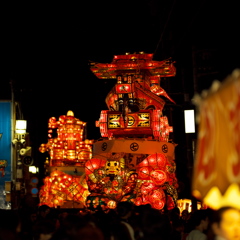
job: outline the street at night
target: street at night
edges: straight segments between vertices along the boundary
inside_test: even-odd
[[[189,199],[193,201],[191,207],[196,208],[206,194],[207,190],[201,194],[192,191],[193,184],[199,184],[195,178],[194,165],[203,158],[202,169],[206,170],[205,177],[214,172],[214,161],[206,146],[214,148],[209,139],[215,139],[216,132],[209,130],[214,124],[207,114],[205,126],[210,132],[206,134],[199,122],[199,110],[198,105],[215,82],[215,90],[231,76],[237,78],[240,67],[240,46],[238,9],[235,1],[220,2],[199,0],[191,2],[175,0],[167,1],[156,0],[132,1],[94,1],[79,3],[19,3],[5,4],[2,25],[2,66],[0,88],[1,111],[0,116],[0,169],[2,173],[0,181],[0,209],[33,209],[42,205],[57,209],[74,208],[86,211],[115,209],[118,203],[131,202],[140,207],[148,204],[153,208],[165,213],[180,205],[180,200]],[[233,94],[228,96],[237,106],[229,104],[229,115],[233,125],[229,129],[239,130],[237,97]],[[184,110],[195,109],[195,133],[185,133]],[[26,138],[16,132],[15,120],[27,120]],[[233,172],[238,174],[239,147],[235,147],[233,164],[237,165]],[[223,180],[218,180],[225,192],[229,184],[224,175]],[[39,169],[37,174],[28,173],[28,166],[35,166]],[[239,186],[239,175],[233,182]],[[207,158],[211,162],[205,167],[204,162]],[[239,136],[231,138],[237,143]],[[234,91],[239,92],[237,83]],[[225,102],[228,97],[222,93]],[[5,132],[9,127],[9,134]],[[202,156],[205,151],[206,157]]]

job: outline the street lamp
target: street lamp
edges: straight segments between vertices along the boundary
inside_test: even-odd
[[[195,154],[195,141],[194,137],[195,133],[195,113],[194,109],[189,108],[184,110],[184,120],[186,137],[187,151],[187,157],[188,161],[187,165],[188,165],[190,176],[191,179],[192,177],[192,170],[194,162]],[[193,197],[192,199],[192,206],[193,210],[197,210],[197,202]]]
[[[32,174],[36,174],[39,170],[38,167],[34,166],[29,166],[29,172],[34,173]]]
[[[21,153],[21,149],[23,144],[25,144],[25,136],[26,132],[27,122],[26,120],[16,120],[15,131],[15,140],[14,138],[12,142],[16,147],[16,169],[16,182],[15,189],[17,190],[21,190],[21,180],[23,177],[23,173],[21,157],[20,158]]]
[[[185,126],[185,133],[195,133],[195,121],[194,110],[192,109],[188,109],[190,110],[184,110],[184,114]]]
[[[26,133],[27,121],[25,120],[16,120],[16,134],[21,134],[25,135]]]
[[[25,143],[25,136],[26,132],[27,122],[26,120],[16,120],[15,129],[15,137],[12,141],[13,145],[15,145],[19,142],[23,144]]]

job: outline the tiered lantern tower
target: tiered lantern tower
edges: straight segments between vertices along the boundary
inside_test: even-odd
[[[72,207],[80,208],[84,207],[86,199],[89,193],[85,178],[85,164],[87,160],[91,159],[92,155],[92,148],[93,140],[84,139],[86,123],[74,117],[74,113],[68,110],[67,115],[60,116],[58,121],[55,117],[50,118],[48,124],[48,142],[45,144],[41,144],[39,150],[43,153],[48,151],[50,159],[46,159],[45,166],[48,176],[44,180],[44,184],[40,190],[39,194],[40,200],[40,205],[44,204],[51,207],[74,208]]]
[[[100,128],[102,139],[101,141],[96,141],[93,145],[93,158],[86,162],[86,177],[90,192],[87,203],[88,207],[96,207],[100,205],[102,207],[114,208],[119,201],[132,201],[135,205],[150,204],[155,209],[171,208],[175,207],[177,198],[177,180],[175,174],[175,169],[174,154],[175,144],[169,141],[169,133],[173,131],[173,127],[169,126],[167,116],[163,116],[162,112],[165,102],[162,96],[170,101],[174,102],[160,86],[160,77],[171,77],[175,76],[176,72],[174,65],[170,60],[158,61],[152,61],[153,54],[148,54],[140,53],[138,54],[115,55],[111,63],[92,63],[91,70],[99,79],[116,79],[116,84],[106,97],[106,102],[108,109],[101,111],[100,118],[95,125]]]

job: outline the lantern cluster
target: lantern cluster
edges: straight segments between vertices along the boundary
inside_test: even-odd
[[[150,204],[153,208],[161,210],[165,207],[171,209],[176,205],[177,195],[177,180],[175,174],[174,152],[175,144],[169,141],[169,135],[174,129],[169,125],[167,117],[162,114],[165,101],[162,96],[175,103],[160,86],[160,76],[169,77],[175,76],[176,70],[171,60],[153,61],[153,54],[140,53],[114,56],[113,62],[107,64],[93,63],[90,70],[99,78],[114,78],[118,81],[105,98],[108,110],[102,110],[100,117],[96,124],[100,129],[102,139],[94,142],[84,139],[84,129],[87,124],[74,117],[73,111],[68,111],[67,115],[60,116],[58,120],[53,117],[49,119],[48,143],[40,146],[39,150],[43,152],[48,151],[50,155],[49,170],[58,169],[63,171],[54,171],[44,179],[44,185],[40,192],[40,203],[52,206],[62,206],[67,200],[81,202],[89,208],[95,209],[99,207],[103,209],[114,209],[120,201],[131,201],[137,205]],[[67,168],[72,166],[83,173],[84,181],[80,181],[79,177],[67,174]]]
[[[85,203],[86,199],[89,194],[86,183],[85,179],[78,176],[73,176],[57,170],[51,172],[50,176],[47,176],[44,180],[44,184],[41,188],[39,192],[40,201],[40,205],[47,205],[51,207],[55,207],[64,205],[67,201],[71,201]]]
[[[103,209],[109,208],[114,209],[119,201],[126,201],[132,198],[134,190],[136,186],[137,175],[135,171],[132,171],[125,166],[125,162],[124,158],[116,159],[105,160],[94,158],[86,162],[85,169],[87,182],[90,193],[87,200],[87,206],[94,209],[100,206]]]
[[[137,193],[136,198],[134,201],[136,205],[150,204],[152,207],[161,210],[166,204],[169,210],[174,207],[177,199],[177,194],[176,190],[177,184],[177,180],[175,174],[174,163],[171,164],[165,155],[160,153],[150,155],[145,159],[137,166],[138,181],[137,190],[136,188]]]

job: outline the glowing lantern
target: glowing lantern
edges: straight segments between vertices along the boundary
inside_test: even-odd
[[[112,200],[108,201],[107,205],[109,209],[115,209],[117,205],[116,201]]]
[[[85,165],[85,170],[86,174],[90,174],[94,172],[95,169],[98,169],[105,166],[106,160],[96,159],[98,158],[94,158],[89,160],[88,160]]]
[[[146,179],[144,180],[149,179],[150,179],[150,172],[154,169],[151,167],[145,166],[147,167],[141,167],[140,170],[139,168],[137,172],[140,179]]]
[[[154,183],[150,182],[144,182],[141,186],[140,190],[141,188],[141,193],[145,195],[147,194],[154,189],[156,185]]]
[[[149,163],[147,159],[144,159],[138,166],[138,167],[149,166]]]
[[[55,176],[52,182],[51,187],[53,189],[57,189],[59,184],[59,181],[58,181],[56,176]]]
[[[148,189],[141,186],[141,193],[144,195],[148,194],[149,190]]]
[[[82,164],[79,162],[79,158],[83,163],[91,157],[91,153],[92,151],[91,146],[93,143],[90,139],[89,141],[85,139],[85,143],[83,143],[83,131],[86,124],[78,119],[74,117],[74,113],[72,111],[68,111],[66,116],[64,115],[60,116],[57,122],[55,117],[50,118],[48,124],[49,129],[48,131],[49,135],[49,139],[47,144],[40,145],[39,151],[42,152],[49,151],[51,160],[50,162],[50,166],[65,166],[69,164],[73,166],[78,166]],[[56,129],[57,137],[53,139],[53,129]],[[78,153],[82,152],[82,154]]]
[[[166,165],[167,159],[165,155],[161,153],[155,153],[157,154],[153,154],[149,156],[145,159],[138,165],[139,167],[146,166],[158,167],[162,168]]]
[[[157,185],[161,185],[166,182],[167,177],[166,173],[162,170],[155,170],[150,172],[150,177],[153,182]]]
[[[137,197],[134,201],[135,205],[138,206],[142,205],[142,199],[139,197]]]
[[[158,190],[153,190],[153,191],[151,194],[150,192],[148,198],[151,203],[152,203],[156,200],[163,200],[165,198],[165,194],[163,190],[161,189],[156,189]]]
[[[78,177],[74,177],[63,172],[56,170],[50,174],[50,177],[46,177],[44,180],[44,185],[40,190],[39,194],[40,200],[40,204],[45,204],[51,207],[61,206],[63,205],[65,201],[69,200],[70,201],[83,202],[87,199],[86,198],[89,193],[87,189],[80,182]]]
[[[162,167],[164,167],[166,165],[167,159],[165,155],[161,153],[157,153],[159,154],[156,154],[157,162],[157,166]]]
[[[152,155],[147,158],[150,166],[157,166],[156,156]]]
[[[152,204],[151,204],[153,208],[160,210],[163,209],[163,208],[165,204],[166,203],[162,200],[154,200]]]

